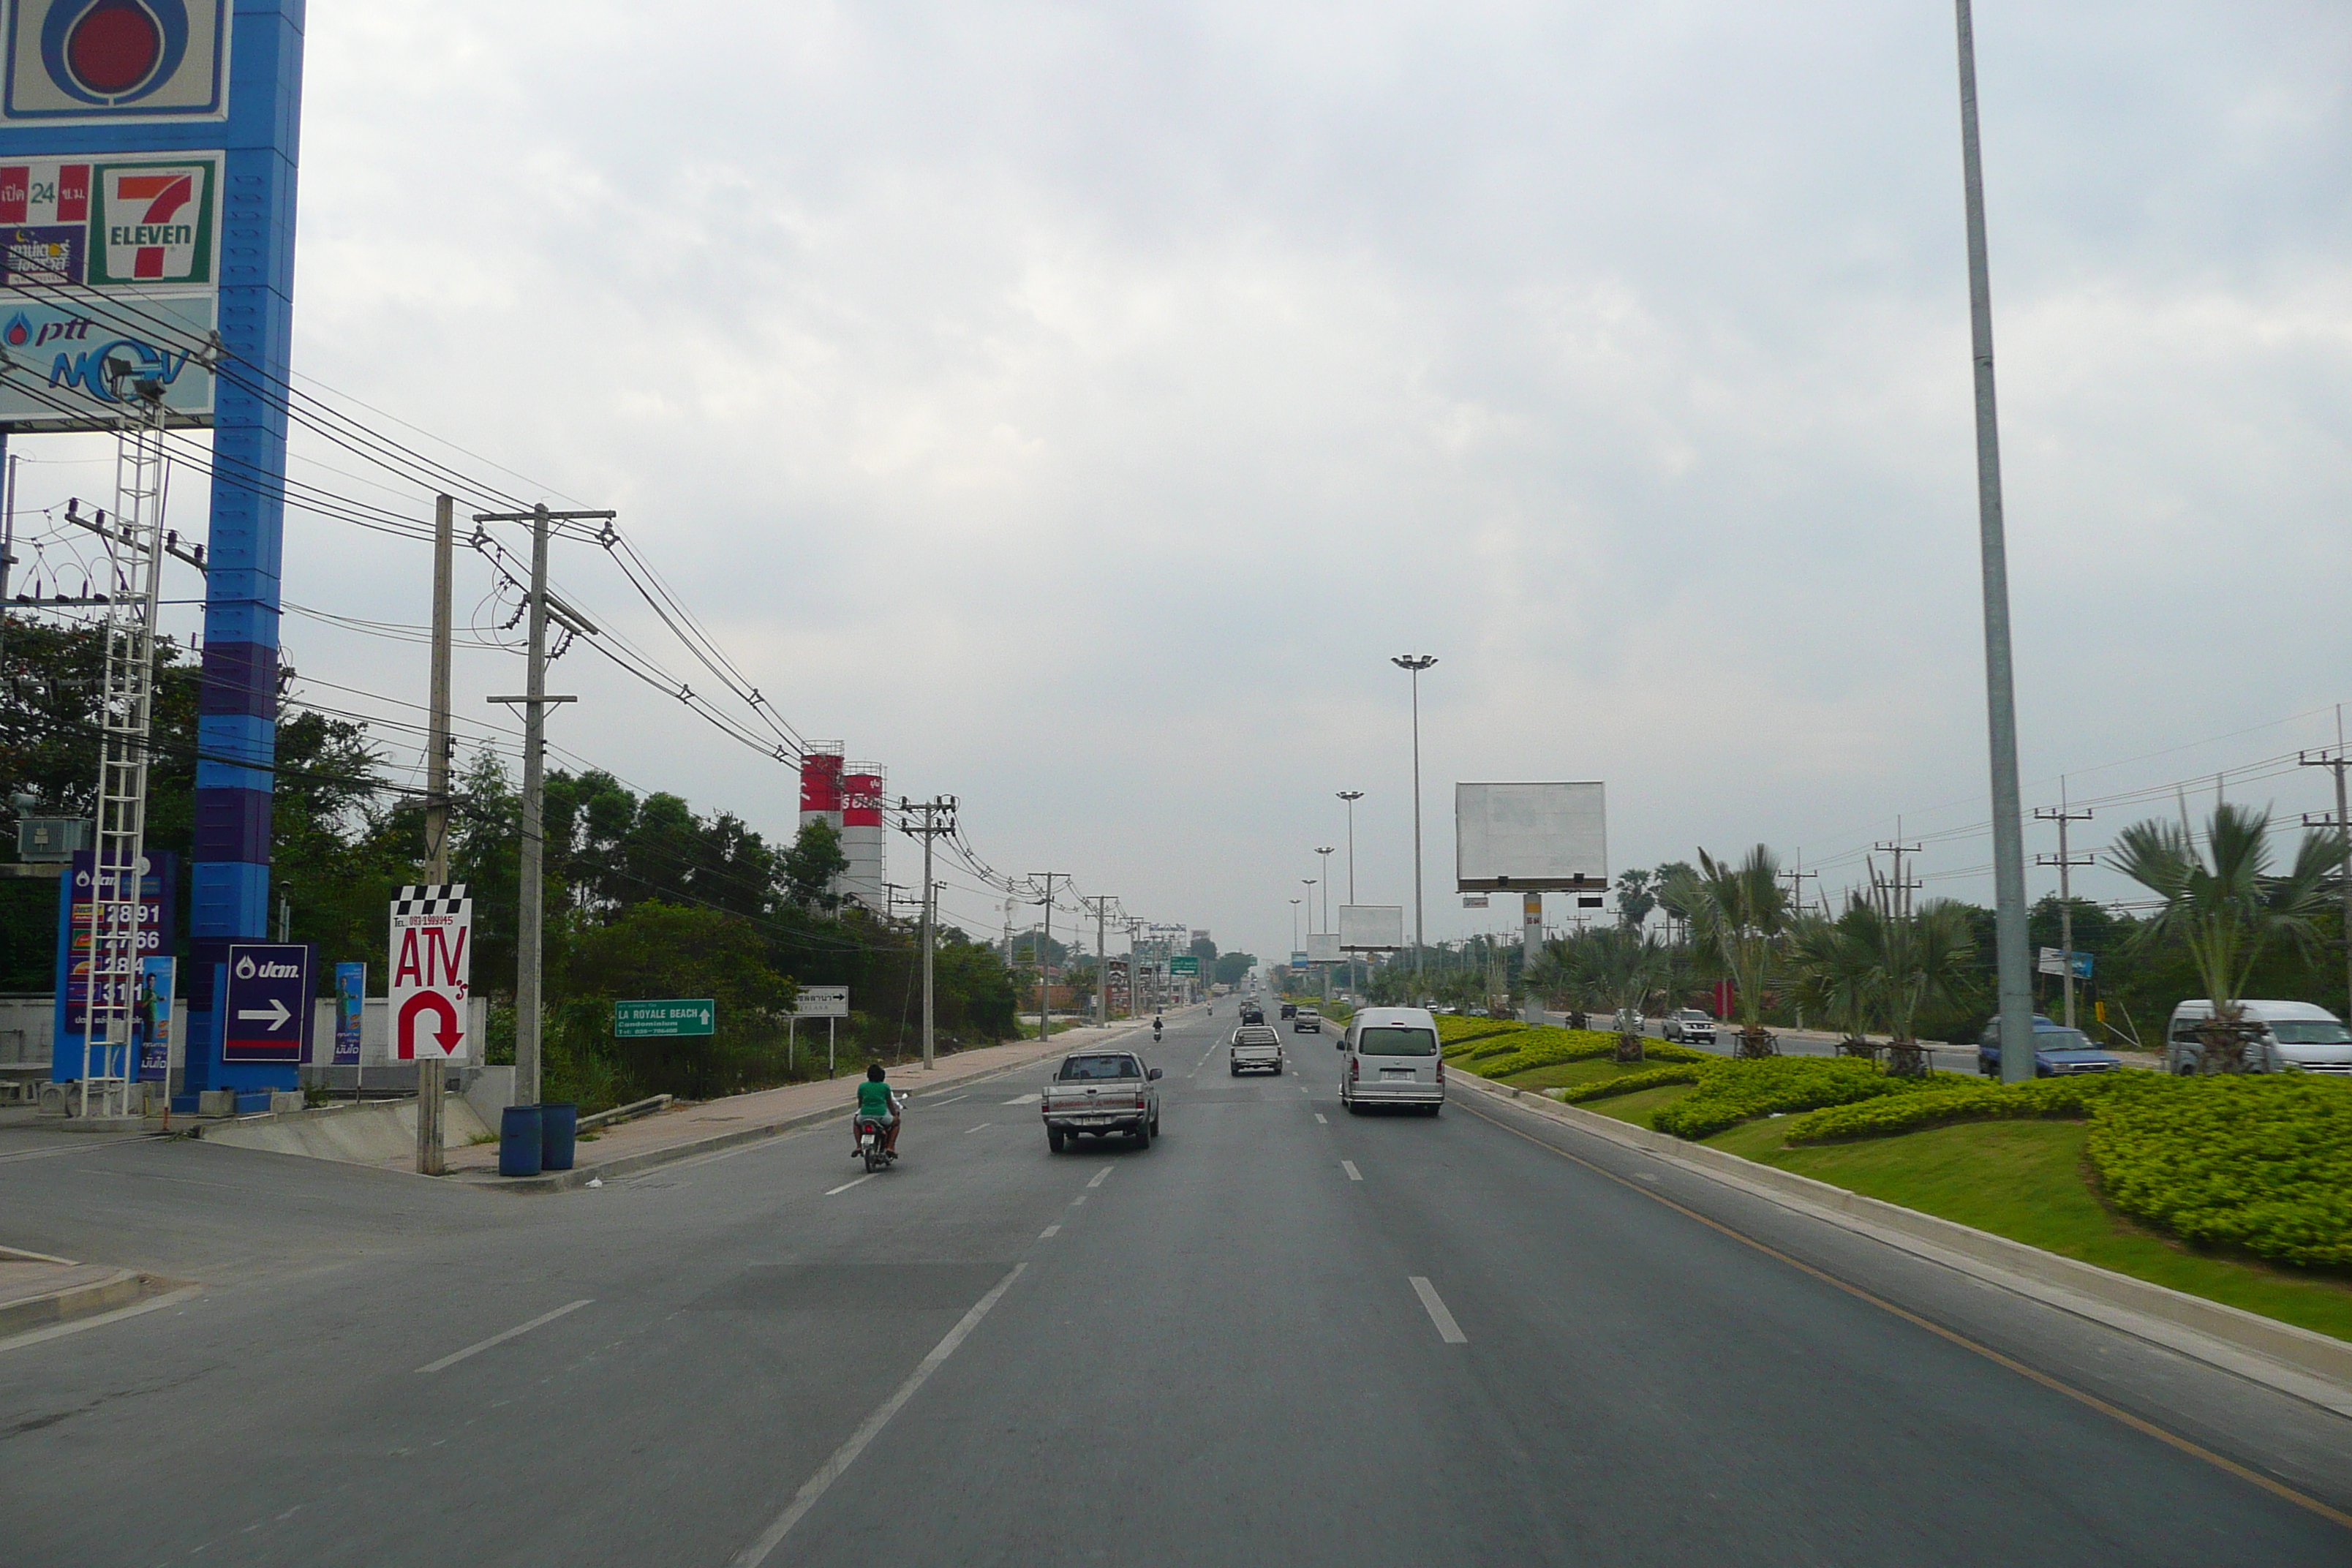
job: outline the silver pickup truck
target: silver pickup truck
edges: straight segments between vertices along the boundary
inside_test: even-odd
[[[1040,1110],[1051,1151],[1060,1152],[1068,1142],[1081,1135],[1100,1137],[1117,1133],[1133,1137],[1140,1147],[1148,1148],[1159,1131],[1160,1099],[1156,1084],[1162,1075],[1160,1068],[1148,1068],[1133,1052],[1122,1049],[1101,1049],[1066,1056],[1043,1092]]]
[[[1238,1077],[1245,1070],[1269,1070],[1278,1077],[1285,1071],[1286,1058],[1279,1033],[1270,1026],[1244,1024],[1234,1032],[1229,1046],[1230,1075]]]

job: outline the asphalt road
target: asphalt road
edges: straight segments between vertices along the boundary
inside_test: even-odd
[[[810,1131],[587,1192],[526,1200],[248,1151],[138,1141],[0,1163],[0,1241],[205,1279],[191,1301],[0,1353],[0,1563],[383,1565],[1018,1563],[2312,1563],[2352,1562],[2352,1531],[2257,1479],[2352,1516],[2352,1423],[1518,1111],[1456,1101],[1438,1119],[1342,1114],[1328,1037],[1289,1036],[1293,1073],[1234,1080],[1197,1012],[1148,1058],[1166,1070],[1162,1140],[1049,1154],[1031,1101],[1039,1068],[916,1101],[898,1169],[860,1181],[841,1131]]]

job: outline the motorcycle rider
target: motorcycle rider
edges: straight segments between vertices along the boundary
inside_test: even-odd
[[[857,1086],[857,1120],[872,1120],[884,1127],[884,1152],[894,1154],[900,1130],[900,1110],[905,1100],[887,1085],[885,1068],[878,1063],[869,1064],[866,1081]],[[859,1153],[854,1141],[853,1158]]]

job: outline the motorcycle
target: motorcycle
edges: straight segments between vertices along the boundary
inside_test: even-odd
[[[1155,1043],[1160,1042],[1162,1036],[1162,1027],[1160,1022],[1156,1020],[1153,1026],[1153,1037]]]
[[[862,1159],[866,1171],[870,1173],[887,1167],[898,1158],[897,1152],[886,1148],[889,1129],[878,1121],[860,1114],[856,1121],[857,1156]]]

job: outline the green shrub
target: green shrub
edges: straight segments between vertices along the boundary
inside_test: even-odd
[[[1669,1065],[1570,1087],[1551,1093],[1563,1103],[1578,1103],[1642,1091],[1649,1089],[1697,1082],[1704,1068],[1686,1065]]]
[[[1498,1044],[1473,1049],[1455,1060],[1484,1078],[1501,1079],[1537,1068],[1571,1061],[1591,1060],[1613,1056],[1619,1038],[1614,1033],[1546,1026],[1528,1029]],[[1697,1064],[1720,1061],[1724,1058],[1672,1043],[1647,1040],[1645,1055],[1649,1061]]]
[[[1658,1130],[1695,1142],[1759,1117],[1966,1085],[1973,1081],[1956,1074],[1937,1073],[1925,1079],[1891,1077],[1868,1059],[1828,1058],[1778,1058],[1760,1060],[1715,1060],[1699,1071],[1696,1092],[1655,1112],[1652,1122]]]
[[[2303,1074],[2178,1079],[2132,1074],[2147,1081],[2130,1092],[2104,1095],[2096,1105],[2088,1139],[2088,1152],[2110,1197],[2121,1209],[2194,1241],[2240,1246],[2270,1259],[2306,1266],[2352,1267],[2352,1086]]]
[[[1963,1121],[2089,1117],[2093,1101],[2125,1079],[2120,1073],[2056,1078],[2011,1087],[1977,1082],[1844,1103],[1809,1112],[1791,1124],[1786,1141],[1793,1145],[1893,1135]]]

